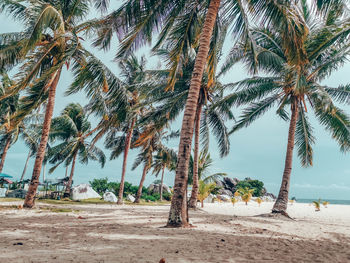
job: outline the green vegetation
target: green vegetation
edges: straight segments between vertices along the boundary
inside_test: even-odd
[[[264,184],[262,181],[256,180],[246,179],[239,182],[238,183],[236,187],[237,187],[237,189],[241,188],[245,189],[243,188],[253,189],[253,195],[254,197],[258,197],[262,196],[262,192],[264,188]]]
[[[202,180],[199,180],[198,200],[201,202],[201,207],[204,207],[204,201],[211,193],[215,188],[216,184],[214,183],[206,183]]]
[[[254,200],[258,203],[259,207],[263,201],[259,196],[258,198],[255,199],[257,200]]]
[[[251,199],[253,195],[252,195],[254,191],[254,189],[250,189],[247,187],[243,188],[241,188],[237,189],[236,194],[235,192],[235,196],[241,196],[242,201],[244,201],[247,206],[248,204],[248,203]]]
[[[64,196],[69,197],[75,170],[75,166],[77,157],[80,163],[87,164],[91,160],[98,161],[103,169],[106,158],[104,152],[86,139],[94,132],[91,128],[91,124],[88,120],[86,113],[81,105],[77,103],[71,103],[65,107],[60,116],[52,119],[50,135],[51,141],[57,141],[60,143],[48,149],[48,158],[50,163],[54,165],[49,171],[50,174],[59,166],[63,164],[67,167],[71,165],[71,172],[65,190]]]
[[[170,194],[150,194],[143,185],[148,171],[153,168],[156,175],[161,173],[161,185],[165,169],[175,172],[174,192],[167,226],[186,226],[188,222],[186,187],[189,182],[193,184],[190,205],[197,202],[197,194],[201,191],[201,200],[216,188],[211,182],[225,173],[211,174],[207,169],[212,163],[209,148],[211,137],[216,139],[221,157],[229,154],[230,144],[229,136],[250,125],[273,107],[281,119],[289,122],[288,143],[280,193],[272,212],[285,214],[287,209],[294,145],[303,166],[312,166],[313,160],[314,130],[308,116],[313,111],[315,118],[338,143],[342,151],[350,151],[350,116],[339,106],[350,103],[350,85],[328,87],[322,83],[350,58],[349,43],[350,27],[346,0],[270,1],[262,0],[222,1],[218,0],[200,1],[124,1],[117,10],[111,10],[107,0],[40,0],[0,1],[0,12],[15,19],[20,24],[18,32],[0,33],[0,173],[4,167],[8,152],[20,136],[30,148],[23,173],[23,178],[30,157],[36,156],[31,179],[24,206],[32,209],[42,169],[48,161],[53,165],[51,172],[62,163],[71,170],[65,193],[68,197],[74,171],[76,158],[83,163],[96,159],[104,166],[104,152],[95,146],[100,143],[111,152],[110,160],[123,157],[120,183],[110,182],[106,179],[94,180],[91,184],[101,194],[108,190],[119,196],[118,205],[128,193],[148,201],[171,200]],[[66,95],[85,93],[88,103],[84,105],[70,103],[59,117],[53,118],[57,89],[66,88]],[[139,150],[134,167],[142,164],[143,170],[139,186],[125,182],[129,149]],[[237,192],[247,204],[252,196],[260,197],[263,192],[263,183],[257,180],[246,180],[239,183]],[[179,147],[173,154],[165,145],[167,129],[179,121],[179,116],[183,116]],[[108,68],[95,54],[94,49],[107,51],[114,42],[114,37],[118,37],[119,47],[115,52],[118,70]],[[222,76],[239,63],[243,64],[251,77],[234,83],[221,83]],[[153,45],[150,53],[158,57],[162,65],[153,70],[147,69],[145,57],[137,57],[136,50],[146,44]],[[72,75],[69,85],[58,85],[65,70]],[[231,49],[228,55],[222,49],[229,32]],[[95,117],[96,128],[91,130],[89,116]],[[34,114],[36,120],[34,130],[32,119]],[[233,112],[238,112],[238,119],[234,119]],[[195,156],[190,157],[193,147]],[[224,63],[219,62],[225,54]],[[91,20],[85,20],[92,14]]]
[[[321,199],[317,200],[319,201],[313,201],[313,203],[315,207],[316,211],[320,211],[321,205]]]
[[[231,197],[231,202],[233,205],[234,206],[236,202],[237,204],[238,200],[238,199],[234,197],[232,199]]]
[[[114,182],[108,182],[108,178],[105,178],[101,179],[95,179],[92,181],[90,181],[92,188],[102,196],[106,191],[108,191],[112,192],[116,195],[118,195],[119,191],[120,183]],[[160,200],[160,194],[155,193],[151,195],[146,187],[143,187],[141,198],[147,201],[151,201],[154,202]],[[123,196],[125,197],[129,194],[130,194],[134,196],[137,194],[139,186],[135,186],[128,182],[124,182],[124,189]],[[167,201],[171,201],[171,194],[167,193],[163,193],[163,199]]]

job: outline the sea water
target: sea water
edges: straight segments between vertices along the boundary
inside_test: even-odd
[[[330,205],[331,204],[337,204],[346,205],[350,205],[350,200],[337,200],[325,199],[321,199],[321,202],[326,201],[328,201]],[[300,203],[312,203],[314,201],[318,201],[318,198],[314,199],[298,199],[297,197],[296,201]]]

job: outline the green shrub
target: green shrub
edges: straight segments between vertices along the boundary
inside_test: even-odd
[[[120,186],[120,183],[116,182],[108,182],[108,178],[105,178],[101,179],[93,179],[95,180],[89,182],[93,189],[101,195],[107,191],[107,190],[114,193],[116,195],[118,195]],[[136,195],[138,190],[138,186],[133,185],[129,182],[125,182],[124,185],[124,191],[123,195],[125,198],[128,194],[135,195]],[[149,195],[147,187],[143,187],[142,193],[146,195]]]
[[[150,195],[145,195],[144,194],[143,199],[147,201],[151,201],[154,202],[158,200],[158,198],[157,200],[154,196]]]
[[[254,189],[253,195],[254,197],[258,197],[262,195],[262,192],[264,187],[264,183],[258,180],[243,180],[238,183],[236,187],[238,189],[242,188],[243,189],[247,188],[250,189]]]
[[[167,192],[163,193],[163,199],[169,201],[171,201],[172,194],[171,194]]]
[[[105,178],[101,179],[92,179],[94,180],[89,182],[91,186],[95,191],[101,195],[102,194],[108,190],[108,178]]]

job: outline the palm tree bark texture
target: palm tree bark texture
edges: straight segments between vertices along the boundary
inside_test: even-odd
[[[296,125],[298,118],[299,111],[298,104],[298,97],[292,97],[291,110],[292,114],[290,122],[288,138],[287,150],[285,162],[285,166],[281,185],[278,197],[273,207],[272,212],[275,213],[279,213],[286,214],[290,184],[290,179],[292,168],[293,151],[295,142],[295,137]]]
[[[75,153],[73,158],[72,163],[71,171],[69,179],[67,183],[64,195],[64,197],[69,197],[70,195],[70,194],[72,183],[75,167],[76,159],[78,152],[77,150],[76,153]]]
[[[199,149],[199,145],[200,125],[200,120],[202,108],[202,104],[199,103],[197,107],[196,117],[195,122],[195,129],[194,148],[193,169],[193,183],[192,188],[191,197],[189,201],[189,208],[196,208],[197,203],[198,191],[199,186],[198,183],[198,165]]]
[[[163,201],[163,188],[164,176],[165,166],[163,166],[162,171],[161,180],[159,192],[160,194],[160,201]]]
[[[47,145],[51,124],[52,117],[54,108],[55,100],[56,89],[60,78],[61,73],[61,69],[58,69],[54,76],[54,79],[51,84],[49,90],[48,98],[48,102],[46,108],[41,138],[37,153],[33,171],[32,177],[26,197],[25,201],[23,206],[27,208],[32,208],[35,203],[35,197],[36,193],[39,183],[39,179]]]
[[[136,122],[135,117],[132,121],[131,125],[126,138],[124,153],[123,159],[122,174],[119,190],[118,195],[118,199],[117,204],[119,205],[123,204],[123,194],[124,190],[125,176],[127,163],[127,159],[129,151],[131,144],[132,136],[135,123]]]
[[[146,164],[145,163],[143,170],[142,176],[141,179],[137,193],[134,203],[139,203],[140,201],[140,197],[141,199],[143,185],[147,174],[148,169],[148,165]]]
[[[31,156],[31,151],[29,151],[27,157],[23,171],[20,179],[20,182],[23,181],[25,175],[28,165],[29,160]]]
[[[187,200],[186,195],[188,175],[189,161],[190,158],[194,124],[198,100],[203,74],[209,51],[211,39],[216,19],[219,9],[221,0],[211,0],[206,16],[202,30],[199,47],[192,76],[190,88],[186,104],[182,125],[178,155],[178,159],[174,187],[174,193],[171,204],[167,225],[169,227],[185,227],[189,225],[189,221],[187,211]]]
[[[11,142],[11,136],[8,136],[8,137],[1,156],[0,167],[0,173],[2,172],[4,165],[7,153],[9,149]]]

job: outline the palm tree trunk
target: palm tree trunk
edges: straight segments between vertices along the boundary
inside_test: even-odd
[[[8,136],[8,137],[1,156],[0,167],[0,173],[2,172],[6,157],[8,151],[11,143],[11,136]]]
[[[159,191],[160,193],[160,201],[163,201],[163,187],[164,175],[165,167],[164,165],[162,169],[161,182]]]
[[[42,175],[43,184],[45,182],[46,172],[46,163],[44,163],[43,170],[43,177]]]
[[[198,177],[198,166],[199,146],[200,125],[200,119],[202,107],[202,104],[198,104],[197,108],[195,124],[195,128],[194,149],[193,170],[193,183],[192,188],[191,197],[189,201],[189,208],[196,208],[198,193],[199,186],[198,183],[199,178]]]
[[[288,199],[290,183],[290,179],[292,168],[292,164],[293,152],[295,141],[295,133],[299,110],[298,107],[298,101],[296,98],[292,98],[293,102],[291,106],[291,110],[292,114],[290,122],[288,138],[287,150],[285,162],[285,166],[280,189],[278,197],[273,207],[272,212],[275,213],[279,213],[286,214]]]
[[[178,159],[174,187],[174,193],[171,204],[167,226],[172,227],[188,226],[189,222],[187,214],[186,192],[187,186],[189,161],[191,152],[191,146],[193,135],[194,122],[195,118],[199,94],[203,73],[207,60],[213,31],[221,0],[211,0],[204,23],[201,35],[199,49],[197,54],[191,81],[190,89],[186,103],[182,125],[178,155]]]
[[[65,199],[67,197],[70,197],[70,193],[72,184],[75,167],[76,159],[78,152],[79,151],[76,151],[73,158],[72,163],[70,176],[68,181],[66,187],[64,195]]]
[[[125,176],[127,163],[127,159],[131,143],[132,136],[133,132],[134,125],[135,125],[136,120],[135,117],[132,121],[129,131],[126,138],[124,153],[123,164],[122,169],[122,173],[120,185],[118,195],[118,199],[117,204],[119,205],[123,204],[123,194],[124,190]]]
[[[54,76],[54,79],[51,84],[49,88],[48,101],[46,108],[45,116],[43,125],[41,138],[37,153],[33,171],[32,177],[25,201],[23,206],[27,208],[32,208],[34,205],[34,201],[39,182],[40,172],[41,174],[42,163],[44,159],[45,154],[50,130],[52,117],[54,108],[55,100],[56,89],[58,84],[59,78],[60,80],[61,69],[59,69]]]
[[[25,174],[27,169],[28,163],[31,155],[31,151],[28,152],[30,153],[28,153],[24,168],[21,176],[20,181],[23,181],[24,179]]]
[[[143,185],[147,174],[147,165],[145,165],[143,171],[141,179],[137,193],[134,203],[139,203],[140,201],[140,197],[141,199]]]

